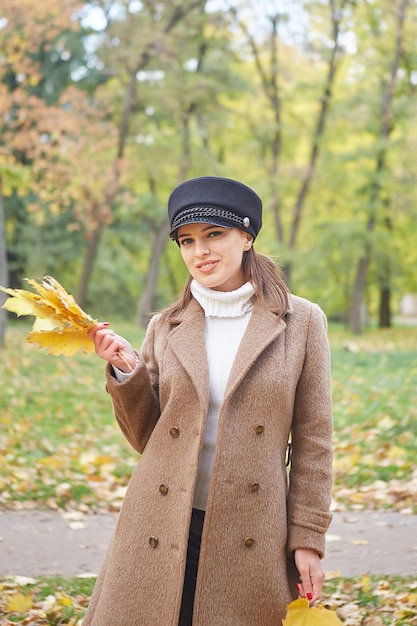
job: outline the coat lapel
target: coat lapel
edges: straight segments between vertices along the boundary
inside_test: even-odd
[[[236,389],[259,356],[276,338],[286,327],[285,322],[277,317],[275,313],[265,308],[263,304],[256,302],[249,323],[238,350],[228,381],[226,390],[225,399],[229,397]]]
[[[168,342],[180,363],[192,380],[202,404],[207,411],[209,400],[209,376],[205,338],[205,320],[204,311],[194,298],[178,320],[178,322],[169,335]],[[232,394],[244,378],[246,374],[258,357],[285,328],[287,324],[282,320],[278,319],[275,313],[266,309],[263,304],[256,302],[249,323],[238,350],[227,384],[225,399]]]
[[[209,377],[207,355],[205,340],[205,318],[204,313],[200,305],[193,299],[179,318],[177,323],[169,335],[168,342],[176,357],[191,379],[195,387],[201,402],[207,412],[209,400]]]

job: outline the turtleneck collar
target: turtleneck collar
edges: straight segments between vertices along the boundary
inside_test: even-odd
[[[252,297],[255,291],[253,286],[249,281],[236,290],[228,292],[219,291],[207,288],[203,286],[194,279],[191,284],[191,290],[192,294],[202,307],[206,317],[210,316],[217,317],[239,317],[253,309]]]

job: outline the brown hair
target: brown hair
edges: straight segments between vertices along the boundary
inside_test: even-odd
[[[288,311],[289,305],[289,291],[279,268],[271,259],[264,255],[256,252],[252,247],[244,253],[242,261],[242,267],[244,278],[254,286],[255,292],[254,297],[259,299],[267,304],[268,308],[276,313],[279,318],[283,318]],[[190,275],[183,291],[175,302],[163,311],[170,321],[174,321],[176,317],[182,313],[192,299],[191,286],[192,278]]]

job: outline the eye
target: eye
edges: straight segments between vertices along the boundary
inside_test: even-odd
[[[184,237],[184,238],[179,240],[180,246],[186,246],[191,244],[193,240],[189,237]]]
[[[214,237],[218,237],[222,235],[224,231],[225,230],[221,229],[219,230],[215,230],[211,231],[208,233],[208,237],[212,238]]]

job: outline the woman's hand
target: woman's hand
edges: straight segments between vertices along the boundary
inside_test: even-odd
[[[319,600],[321,596],[324,577],[324,572],[320,558],[316,551],[304,548],[295,550],[295,563],[300,575],[300,583],[298,586],[299,592],[301,596],[306,598],[311,603]]]
[[[103,359],[125,373],[129,373],[134,369],[136,362],[136,355],[131,345],[122,337],[118,335],[108,328],[109,323],[98,323],[88,333],[94,343],[96,353]]]

